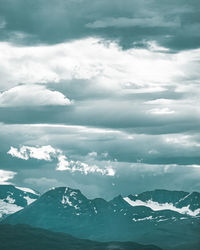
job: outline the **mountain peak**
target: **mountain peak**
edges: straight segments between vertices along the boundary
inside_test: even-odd
[[[73,192],[77,193],[81,193],[82,192],[78,189],[74,189],[70,187],[64,186],[60,187],[54,187],[48,190],[46,193],[52,192],[56,193],[55,192],[61,193],[61,192],[65,193],[69,193]]]
[[[60,197],[61,196],[71,196],[69,197],[81,196],[85,197],[81,192],[80,190],[71,188],[69,187],[57,187],[53,188],[49,190],[41,196],[47,196],[51,197],[52,195],[52,197],[56,196]]]
[[[38,201],[38,202],[42,202],[45,206],[49,206],[54,209],[55,208],[57,207],[62,210],[63,209],[71,209],[69,210],[73,209],[75,213],[75,211],[81,210],[81,206],[86,202],[88,203],[88,199],[79,191],[81,190],[71,188],[69,187],[57,187],[51,189],[42,195]]]

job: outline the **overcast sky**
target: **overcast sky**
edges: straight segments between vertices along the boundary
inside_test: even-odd
[[[173,190],[200,191],[200,69],[200,0],[194,0],[82,0],[0,0],[0,183],[12,183],[19,186],[29,187],[43,192],[54,186],[68,186],[79,189],[89,197],[102,197],[109,199],[119,194],[123,195],[161,188]]]

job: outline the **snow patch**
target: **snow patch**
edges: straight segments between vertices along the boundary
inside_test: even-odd
[[[2,200],[0,200],[0,218],[1,218],[5,215],[13,214],[14,213],[22,209],[24,208],[20,206],[18,206],[15,204],[11,204],[6,202]]]
[[[61,203],[64,204],[68,204],[69,206],[73,206],[72,202],[69,200],[68,196],[63,196],[62,199]]]
[[[37,200],[35,199],[33,199],[27,196],[25,196],[24,199],[26,199],[27,203],[27,205],[29,205],[35,201]]]
[[[68,188],[66,188],[63,196],[62,199],[61,203],[64,205],[68,204],[69,206],[73,206],[72,202],[70,201],[68,196],[64,194],[66,194],[68,190]]]
[[[70,196],[76,196],[77,194],[77,192],[73,191],[70,193]]]
[[[29,188],[21,187],[15,187],[18,189],[25,192],[31,193],[37,195],[39,194],[37,193],[33,190]]]
[[[152,220],[154,218],[151,216],[143,218],[140,219],[137,219],[133,218],[132,220],[136,222],[139,221]]]
[[[129,198],[130,197],[125,197],[124,200],[129,204],[132,206],[145,206],[150,208],[154,211],[167,210],[169,210],[177,212],[181,214],[186,214],[192,216],[198,216],[196,215],[200,214],[200,208],[193,211],[190,208],[189,210],[190,205],[189,205],[185,207],[179,208],[175,207],[172,203],[161,203],[155,202],[151,200],[146,201],[146,202],[139,200],[134,201]]]
[[[184,200],[189,197],[192,193],[189,193],[189,194],[182,198],[176,203],[178,203]]]
[[[78,205],[76,205],[73,207],[77,210],[80,210],[80,206],[79,208]]]
[[[161,219],[156,222],[161,222],[169,220],[167,218],[165,219]]]
[[[9,194],[6,199],[6,201],[9,201],[7,202],[11,204],[15,203],[15,199],[13,199],[12,196],[11,198]]]
[[[96,208],[97,207],[94,207],[94,211],[97,215],[98,212]]]

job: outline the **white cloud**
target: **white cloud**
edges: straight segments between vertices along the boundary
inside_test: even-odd
[[[61,93],[57,91],[52,91],[48,89],[44,86],[38,85],[21,85],[10,89],[1,93],[0,94],[0,106],[4,107],[15,106],[35,106],[56,105],[67,105],[71,104],[70,100],[67,98]]]
[[[20,83],[25,84],[32,85],[36,84],[57,83],[64,80],[79,79],[91,80],[93,84],[102,89],[122,94],[131,93],[156,92],[165,90],[167,85],[177,86],[184,85],[184,80],[187,80],[191,77],[199,78],[199,73],[197,69],[200,66],[198,60],[195,60],[200,53],[199,49],[182,52],[176,54],[169,53],[165,53],[165,48],[161,48],[152,41],[149,43],[154,46],[147,49],[134,48],[127,50],[122,50],[115,42],[104,44],[101,40],[94,38],[87,38],[66,43],[46,46],[24,47],[18,47],[8,43],[0,42],[0,51],[1,55],[0,62],[0,76],[1,80],[0,87],[1,90],[12,88]],[[61,105],[65,104],[64,95],[56,98],[60,100]],[[181,84],[177,83],[181,80]]]
[[[175,112],[175,111],[168,108],[155,108],[148,111],[148,112],[152,114],[161,115],[165,115],[174,114]]]
[[[10,184],[9,180],[13,179],[16,174],[16,172],[4,170],[0,169],[0,184]]]
[[[66,157],[60,149],[56,149],[49,145],[48,146],[34,147],[26,146],[22,146],[19,150],[16,148],[11,146],[10,150],[7,153],[11,155],[12,157],[16,157],[25,160],[27,160],[31,158],[34,159],[49,161],[56,160],[58,161],[56,170],[61,171],[68,171],[72,173],[76,172],[80,172],[86,175],[90,173],[98,173],[102,175],[113,176],[115,175],[115,172],[111,166],[103,168],[101,168],[96,165],[89,165],[85,163],[78,161],[68,160],[67,155]]]
[[[144,104],[159,105],[167,105],[172,104],[177,102],[177,100],[174,100],[161,98],[160,99],[156,99],[144,102],[146,103]]]
[[[56,157],[56,155],[61,151],[55,149],[49,145],[47,146],[37,147],[23,146],[18,150],[17,148],[11,147],[9,151],[7,153],[14,157],[21,158],[19,159],[27,160],[31,158],[35,159],[48,161],[52,161],[52,159]]]
[[[80,172],[86,175],[90,173],[99,173],[103,175],[112,176],[114,176],[115,175],[115,171],[111,168],[113,167],[107,167],[104,169],[101,168],[96,165],[89,165],[86,163],[81,162],[79,161],[67,160],[67,157],[63,155],[60,155],[58,158],[59,161],[57,166],[57,170],[61,171],[65,171],[66,170],[72,172]]]
[[[88,156],[94,158],[98,156],[98,153],[93,151],[93,152],[88,153]]]
[[[198,148],[200,147],[200,143],[197,141],[196,141],[194,136],[186,135],[187,134],[183,135],[181,135],[177,134],[172,136],[168,135],[163,136],[165,142],[172,145],[175,145],[183,147],[193,148],[197,147]]]

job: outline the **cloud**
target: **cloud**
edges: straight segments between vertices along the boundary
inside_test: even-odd
[[[0,94],[0,107],[10,107],[15,106],[13,107],[27,106],[31,106],[62,105],[70,105],[71,103],[72,102],[61,93],[57,91],[52,91],[48,89],[44,86],[38,85],[21,85],[10,89],[1,93]]]
[[[134,42],[140,43],[144,40],[157,40],[159,44],[166,45],[173,49],[177,49],[181,50],[187,48],[191,49],[199,46],[198,23],[198,18],[199,2],[195,0],[187,1],[183,6],[182,0],[172,1],[159,1],[153,0],[149,1],[143,0],[126,0],[126,4],[123,0],[113,0],[109,1],[105,0],[100,1],[96,0],[73,1],[53,0],[50,2],[47,0],[39,0],[34,3],[34,13],[32,10],[33,6],[31,0],[24,1],[22,0],[8,0],[6,1],[0,0],[0,15],[6,19],[7,25],[0,39],[22,44],[39,44],[43,43],[54,44],[68,40],[84,38],[90,36],[105,38],[109,40],[117,40],[125,48],[129,48],[133,46]],[[19,39],[19,34],[29,34]],[[54,15],[50,15],[53,11]]]
[[[1,157],[1,164],[6,169],[19,172],[14,180],[16,185],[27,186],[43,192],[53,186],[70,186],[84,190],[92,196],[105,197],[109,199],[120,193],[127,194],[160,188],[175,190],[197,191],[200,190],[199,181],[200,171],[199,144],[200,140],[199,133],[182,136],[184,134],[153,135],[137,134],[133,134],[134,139],[128,141],[128,134],[121,132],[115,133],[111,131],[109,132],[102,128],[100,129],[79,126],[51,125],[42,126],[18,125],[3,125],[2,123],[0,137],[1,141],[0,150],[2,153],[9,145],[43,145],[47,142],[55,149],[62,149],[62,155],[67,156],[62,166],[66,167],[69,166],[72,170],[58,171],[54,171],[58,164],[58,160],[51,155],[51,161],[34,160],[26,161],[19,160],[9,155]],[[90,167],[97,166],[101,169],[111,166],[115,172],[115,176],[110,177],[97,172],[84,174],[84,167],[76,162],[84,163]],[[57,180],[57,182],[50,181],[41,185],[35,181],[44,177]],[[98,157],[94,159],[88,158],[88,153],[93,151],[98,153]],[[104,152],[110,153],[108,159],[103,159],[99,156]],[[23,181],[28,178],[37,179],[29,183]],[[140,163],[136,161],[142,158],[144,160]],[[6,135],[6,142],[3,138],[2,135]],[[77,168],[81,168],[82,172],[78,171]],[[110,184],[115,182],[115,186]],[[89,188],[94,186],[94,190]],[[117,157],[117,161],[113,160]]]
[[[166,115],[173,114],[176,112],[173,110],[168,109],[170,108],[157,108],[149,110],[150,113],[158,115]]]
[[[152,41],[149,44],[154,44],[152,50],[152,45],[145,49],[135,48],[124,51],[114,42],[108,42],[95,38],[84,39],[50,46],[19,47],[9,43],[0,43],[0,50],[1,54],[0,63],[0,73],[1,79],[0,88],[5,91],[1,95],[3,105],[9,96],[21,93],[20,98],[25,99],[22,93],[27,92],[28,98],[33,99],[34,105],[37,105],[34,92],[38,94],[38,105],[54,104],[63,105],[69,104],[70,101],[62,94],[56,91],[46,89],[40,85],[43,84],[55,83],[51,87],[55,89],[59,87],[60,82],[64,81],[67,87],[66,81],[76,80],[87,81],[94,90],[98,90],[101,94],[105,93],[118,94],[149,93],[166,91],[169,86],[178,87],[181,80],[181,87],[188,78],[193,77],[198,78],[199,74],[197,70],[199,63],[195,58],[199,55],[200,51],[196,50],[174,54],[169,53]],[[77,82],[73,82],[73,89],[76,89]],[[16,98],[16,105],[21,102]],[[24,84],[15,88],[18,84]],[[70,92],[74,91],[69,88]],[[46,94],[47,98],[43,99]],[[80,96],[80,88],[78,93]]]
[[[84,126],[74,126],[54,124],[41,124],[19,125],[2,125],[0,127],[0,138],[1,142],[0,149],[1,152],[8,152],[7,148],[11,145],[47,145],[48,142],[54,149],[62,149],[62,150],[68,158],[67,161],[74,160],[75,162],[78,160],[87,164],[100,166],[104,168],[105,164],[99,164],[104,160],[112,160],[117,159],[118,162],[136,162],[140,159],[143,159],[143,163],[158,164],[200,164],[199,150],[200,140],[198,129],[196,132],[192,131],[183,133],[180,132],[178,126],[178,132],[174,133],[160,134],[161,133],[153,134],[151,133],[147,134],[134,131],[131,127],[128,131],[120,130],[110,130],[102,128],[100,129]],[[90,153],[92,148],[98,155],[96,158],[88,157],[88,153]],[[17,167],[24,169],[28,163],[23,163]],[[104,153],[107,152],[107,158],[104,158]],[[30,162],[30,166],[34,167],[34,163]],[[165,120],[165,115],[160,117]],[[143,131],[148,131],[148,128],[144,129]],[[155,126],[157,131],[160,128]],[[44,164],[42,161],[39,165]],[[158,117],[155,114],[155,119]]]
[[[0,169],[0,184],[10,184],[9,180],[13,179],[16,174],[16,172],[4,170]]]
[[[2,18],[0,16],[0,29],[2,29],[6,27],[6,21]]]
[[[142,27],[171,27],[171,28],[175,27],[180,26],[180,22],[178,19],[167,21],[169,20],[165,20],[161,17],[157,16],[154,16],[149,18],[142,17],[144,18],[129,18],[125,17],[111,18],[107,18],[100,20],[94,21],[96,22],[86,24],[86,27],[91,28],[98,28],[117,27],[121,28],[126,27],[133,27],[137,26]]]
[[[98,155],[98,153],[93,151],[93,152],[88,153],[88,156],[92,158],[96,158]]]
[[[26,178],[24,181],[24,183],[29,185],[33,185],[40,189],[42,188],[44,189],[48,189],[50,187],[65,186],[65,184],[61,182],[60,183],[57,179],[51,178],[41,177],[39,178]]]
[[[199,129],[199,97],[200,93],[198,86],[200,75],[198,71],[200,50],[182,51],[178,53],[171,53],[160,48],[156,43],[144,49],[138,48],[123,50],[116,43],[95,38],[88,38],[56,45],[24,46],[20,47],[9,43],[0,43],[0,49],[2,56],[0,60],[0,88],[2,92],[0,96],[0,113],[1,121],[5,123],[66,124],[87,126],[119,130],[123,129],[137,133],[152,134],[186,132]],[[167,103],[162,100],[172,100]]]
[[[2,123],[0,127],[0,157],[3,169],[19,172],[15,179],[21,187],[24,179],[31,178],[30,185],[39,185],[45,180],[49,186],[57,183],[85,187],[92,192],[101,190],[105,195],[115,187],[116,194],[128,188],[143,190],[161,187],[187,189],[199,188],[199,172],[200,158],[199,154],[200,94],[199,84],[200,74],[200,62],[199,15],[198,11],[200,2],[196,0],[186,1],[183,6],[182,0],[173,1],[139,0],[93,0],[36,0],[0,0],[0,117]],[[168,164],[176,165],[173,172]],[[107,175],[113,175],[116,171],[114,178],[107,178]],[[109,179],[117,185],[112,187]],[[21,145],[22,147],[10,147],[12,145]],[[138,163],[138,167],[130,165]],[[35,180],[40,179],[40,183]]]
[[[194,136],[188,135],[184,134],[186,135],[179,134],[181,135],[177,135],[171,136],[169,135],[165,136],[165,139],[166,143],[182,146],[181,147],[193,148],[192,147],[200,148],[200,142],[194,140],[195,138]]]
[[[163,99],[157,99],[149,101],[144,102],[147,104],[164,105],[168,105],[178,102],[175,100],[167,99],[161,98]]]
[[[16,157],[25,160],[29,160],[30,158],[39,160],[52,161],[55,159],[58,161],[56,170],[61,171],[68,171],[72,173],[77,172],[79,172],[85,175],[86,175],[90,173],[98,173],[102,175],[113,176],[115,175],[115,172],[111,166],[103,168],[101,168],[96,165],[89,165],[85,163],[79,161],[69,160],[68,159],[63,153],[60,149],[54,149],[52,146],[48,145],[49,146],[34,147],[26,146],[22,146],[19,150],[15,147],[11,147],[9,151],[7,153],[11,155],[12,157]]]
[[[52,161],[52,158],[56,157],[57,154],[61,152],[60,151],[55,149],[49,145],[47,146],[37,147],[23,146],[18,150],[17,148],[13,147],[11,147],[9,151],[7,153],[14,157],[21,158],[19,159],[27,160],[31,158],[35,159],[48,161]]]
[[[67,157],[63,155],[59,155],[58,157],[58,161],[57,170],[62,171],[69,171],[73,173],[74,172],[80,172],[86,175],[90,173],[99,173],[103,175],[112,176],[116,175],[115,174],[115,172],[112,167],[107,167],[103,169],[99,167],[96,165],[88,165],[87,163],[83,163],[79,161],[67,160]]]

